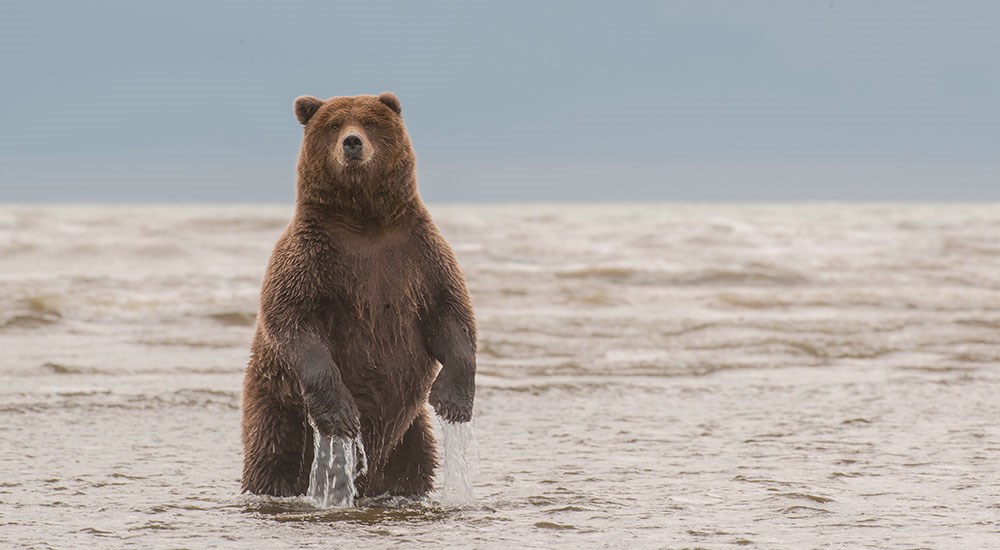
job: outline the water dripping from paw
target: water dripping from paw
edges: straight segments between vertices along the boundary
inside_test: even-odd
[[[475,503],[473,484],[474,478],[479,472],[479,454],[472,422],[456,423],[449,422],[438,418],[443,436],[442,461],[439,482],[438,499],[441,505],[449,507],[469,506]]]
[[[310,473],[308,496],[316,505],[323,508],[338,507],[352,507],[358,494],[355,482],[356,476],[367,474],[367,459],[360,436],[349,438],[341,436],[328,436],[321,434],[318,430],[314,430],[314,457]]]

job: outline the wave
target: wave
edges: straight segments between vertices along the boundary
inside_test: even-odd
[[[57,323],[63,318],[62,312],[54,306],[55,296],[34,296],[17,301],[7,312],[8,316],[0,322],[0,329],[32,329]]]
[[[255,312],[237,311],[228,311],[224,312],[215,313],[205,316],[208,318],[223,325],[232,326],[241,326],[252,327],[256,322],[256,318],[257,314]]]
[[[231,391],[208,389],[181,389],[165,392],[124,394],[101,388],[88,388],[82,387],[78,389],[64,389],[51,393],[32,393],[8,394],[4,403],[0,404],[0,412],[20,414],[44,412],[58,410],[154,410],[166,408],[185,407],[201,408],[212,407],[234,410],[239,409],[241,392],[235,390]]]
[[[676,271],[658,270],[641,267],[615,266],[591,266],[559,269],[554,272],[556,277],[567,279],[585,279],[625,285],[652,286],[668,287],[673,286],[797,286],[809,283],[810,279],[800,272],[779,266],[760,263],[752,263],[744,266],[732,267],[713,267],[690,271]]]
[[[936,313],[979,311],[985,308],[1000,308],[1000,293],[988,288],[965,286],[939,286],[929,285],[893,286],[887,285],[851,286],[771,290],[729,289],[717,293],[714,298],[722,304],[750,309],[773,309],[802,310],[821,308],[829,310],[830,314],[842,318],[851,318],[849,311],[860,309]]]

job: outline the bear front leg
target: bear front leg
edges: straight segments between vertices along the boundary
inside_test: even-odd
[[[475,376],[476,370],[474,329],[462,321],[462,317],[449,315],[439,319],[429,328],[427,342],[429,351],[442,365],[430,391],[429,402],[441,418],[449,422],[469,422],[472,418],[475,393]]]
[[[326,347],[312,339],[299,342],[296,365],[299,376],[301,393],[311,422],[320,433],[326,436],[340,436],[350,439],[356,438],[360,430],[359,412],[352,396],[344,383],[339,369],[332,360]]]

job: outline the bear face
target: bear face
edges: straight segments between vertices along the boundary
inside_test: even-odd
[[[386,179],[403,165],[412,165],[413,152],[402,118],[399,100],[394,94],[387,92],[377,96],[336,97],[324,101],[311,96],[303,96],[296,99],[294,104],[296,117],[304,127],[304,135],[300,157],[300,174],[311,180],[322,179],[329,183],[350,185]]]

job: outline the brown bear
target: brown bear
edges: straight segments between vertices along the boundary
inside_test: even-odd
[[[296,213],[275,246],[264,279],[250,361],[244,375],[242,439],[244,448],[242,491],[279,497],[305,494],[313,455],[313,424],[324,436],[361,437],[367,452],[369,471],[357,480],[358,495],[423,495],[432,489],[437,456],[426,402],[447,422],[469,422],[474,412],[476,334],[473,312],[461,270],[418,195],[414,153],[401,116],[400,102],[393,93],[376,96],[335,97],[325,101],[307,96],[296,98],[293,111],[305,130],[297,167]]]

